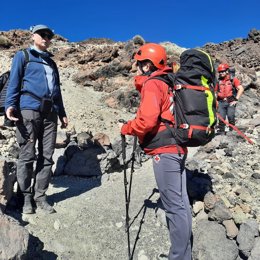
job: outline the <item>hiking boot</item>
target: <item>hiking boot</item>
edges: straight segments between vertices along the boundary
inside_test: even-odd
[[[24,198],[24,204],[22,210],[23,213],[26,214],[33,214],[34,212],[31,199],[33,197],[30,195],[25,195]]]
[[[41,200],[43,201],[36,201],[36,203],[37,209],[41,209],[40,210],[50,214],[53,213],[55,213],[56,212],[54,208],[45,200]]]

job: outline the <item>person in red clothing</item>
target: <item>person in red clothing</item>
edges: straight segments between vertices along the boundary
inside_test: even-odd
[[[217,85],[216,85],[218,105],[218,111],[221,116],[225,119],[228,118],[228,122],[233,125],[235,125],[235,113],[236,105],[244,90],[238,78],[235,77],[232,79],[229,72],[229,65],[227,64],[221,64],[218,66],[219,80]],[[221,120],[219,123],[219,134],[225,134],[225,125]],[[230,126],[229,130],[231,131],[233,130]]]
[[[173,71],[167,65],[167,58],[165,49],[160,45],[151,43],[141,46],[134,57],[137,68],[137,75],[135,78],[135,88],[141,92],[141,101],[135,119],[131,120],[124,124],[119,123],[120,130],[122,135],[134,135],[138,137],[140,145],[148,155],[152,155],[154,173],[160,195],[166,214],[171,243],[168,259],[173,260],[191,260],[191,243],[190,243],[192,228],[192,219],[189,200],[187,195],[186,182],[185,160],[187,155],[187,147],[177,146],[174,139],[169,131],[161,120],[163,118],[174,122],[174,117],[172,111],[174,105],[173,100],[173,94],[169,92],[169,86],[164,82],[154,77],[166,74]]]

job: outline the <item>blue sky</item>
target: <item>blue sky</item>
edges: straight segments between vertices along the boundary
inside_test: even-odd
[[[189,48],[202,46],[208,42],[218,43],[236,38],[246,38],[250,29],[255,28],[260,30],[260,0],[225,0],[209,1],[203,0],[199,1],[185,0],[93,0],[55,0],[33,1],[12,0],[12,1],[1,1],[0,31],[7,31],[13,29],[29,29],[30,26],[36,24],[46,24],[55,30],[55,33],[59,34],[66,38],[71,42],[80,41],[90,38],[108,38],[117,41],[125,41],[129,40],[136,35],[141,35],[146,41],[158,43],[166,41],[169,41],[183,47]]]

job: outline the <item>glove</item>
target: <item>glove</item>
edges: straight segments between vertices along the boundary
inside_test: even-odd
[[[239,101],[238,100],[236,97],[232,96],[228,97],[227,98],[227,102],[230,103],[235,101]]]

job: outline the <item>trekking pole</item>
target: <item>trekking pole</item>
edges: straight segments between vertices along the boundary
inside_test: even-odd
[[[253,141],[242,132],[235,126],[226,121],[219,113],[217,113],[217,117],[224,123],[228,126],[232,128],[241,136],[246,139],[249,143],[253,145],[254,143]]]
[[[128,256],[129,260],[131,259],[130,239],[129,224],[129,206],[128,191],[127,187],[128,185],[127,176],[126,169],[127,171],[126,154],[126,141],[125,136],[121,134],[122,148],[122,155],[124,170],[124,180],[125,198],[126,218],[125,225],[125,230],[127,234],[128,252]],[[118,121],[120,122],[123,123],[126,121],[123,121],[122,119]]]
[[[131,166],[130,179],[129,183],[128,198],[128,208],[130,204],[131,192],[132,182],[134,169],[135,157],[135,152],[137,144],[137,136],[134,136],[133,148],[131,158]]]

